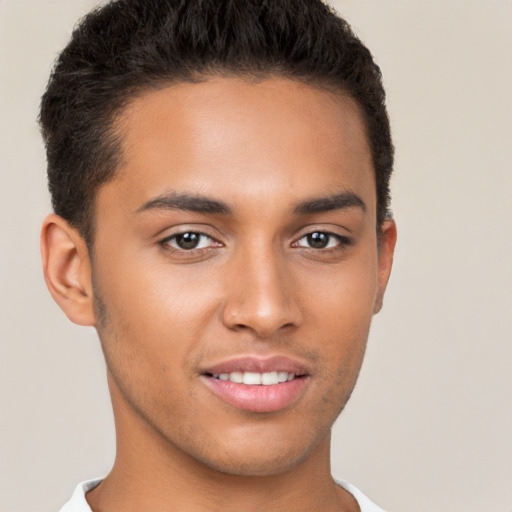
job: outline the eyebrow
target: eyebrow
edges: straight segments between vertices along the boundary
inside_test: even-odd
[[[366,205],[360,197],[351,191],[346,191],[330,196],[314,198],[298,203],[293,210],[294,214],[299,215],[303,215],[319,213],[356,207],[360,208],[366,214]]]
[[[138,213],[155,210],[177,210],[190,211],[200,213],[221,214],[225,215],[232,214],[232,209],[227,203],[200,195],[193,195],[185,193],[180,193],[173,192],[161,195],[148,201],[135,211]],[[366,206],[363,200],[353,192],[345,191],[335,195],[308,199],[297,204],[292,210],[295,215],[305,215],[357,207],[366,213]]]
[[[154,210],[177,210],[190,211],[199,213],[222,214],[226,215],[232,213],[232,210],[227,203],[199,195],[193,195],[185,193],[180,193],[173,192],[161,195],[144,203],[141,207],[137,209],[137,213]]]

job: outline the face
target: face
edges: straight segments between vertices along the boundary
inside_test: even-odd
[[[382,248],[377,250],[376,197],[371,158],[359,109],[350,98],[287,80],[273,79],[256,83],[218,77],[199,84],[176,85],[140,96],[128,107],[121,125],[125,161],[115,180],[101,187],[97,194],[93,276],[96,307],[96,324],[106,357],[117,425],[124,432],[125,444],[147,442],[152,436],[169,451],[225,473],[244,475],[276,474],[295,467],[328,445],[330,428],[351,394],[360,368],[372,316],[378,306],[388,277],[392,250],[392,223],[385,224]]]

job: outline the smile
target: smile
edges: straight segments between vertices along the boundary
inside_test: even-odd
[[[296,377],[294,373],[289,373],[285,371],[274,371],[262,373],[252,372],[243,372],[235,371],[230,373],[226,373],[214,374],[213,377],[222,381],[228,381],[236,383],[242,383],[246,385],[261,385],[265,386],[274,385],[292,380]]]
[[[213,366],[202,372],[201,378],[208,388],[217,397],[226,403],[238,409],[256,413],[275,412],[291,406],[298,401],[311,381],[310,373],[305,366],[291,359],[284,357],[273,357],[263,359],[249,356],[228,360]]]

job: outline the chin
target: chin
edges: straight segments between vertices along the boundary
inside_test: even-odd
[[[273,436],[258,435],[254,432],[247,436],[244,442],[236,443],[232,436],[226,443],[219,442],[210,444],[216,448],[200,453],[191,454],[194,458],[205,466],[220,473],[241,477],[258,476],[275,476],[291,471],[301,465],[317,451],[323,452],[325,446],[329,447],[330,429],[320,435],[318,433],[301,436],[291,432]]]
[[[217,472],[233,476],[248,477],[260,476],[261,477],[280,475],[289,471],[300,465],[303,460],[307,458],[307,454],[303,453],[293,456],[286,454],[274,454],[265,458],[259,457],[251,457],[246,454],[242,454],[238,457],[230,459],[204,460],[202,462]]]

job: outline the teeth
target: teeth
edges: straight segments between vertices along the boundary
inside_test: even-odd
[[[266,373],[261,374],[261,383],[264,385],[274,385],[279,383],[278,377],[278,373],[276,372],[270,372]]]
[[[239,383],[243,383],[243,379],[244,375],[242,372],[230,372],[228,380],[230,380],[232,382]]]
[[[255,372],[240,372],[222,373],[214,375],[215,378],[224,381],[230,381],[236,383],[242,383],[248,385],[273,385],[293,380],[295,378],[295,374],[281,371],[279,372],[274,371],[272,372],[259,373]]]
[[[279,383],[287,381],[288,377],[288,373],[286,372],[278,372],[278,381]]]
[[[243,377],[243,383],[247,385],[260,385],[262,382],[262,374],[258,373],[248,372],[244,372]]]

